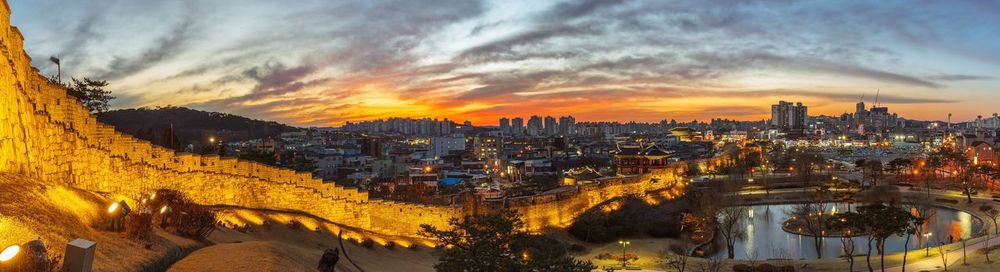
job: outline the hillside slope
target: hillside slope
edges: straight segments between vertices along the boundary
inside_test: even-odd
[[[167,131],[172,125],[174,132],[176,149],[181,149],[189,144],[197,146],[206,143],[209,137],[214,137],[228,141],[239,141],[280,136],[282,132],[298,131],[298,128],[271,121],[258,120],[230,114],[223,113],[202,111],[181,107],[162,107],[156,108],[121,109],[97,114],[98,121],[115,127],[120,131],[162,146],[168,146]]]
[[[111,200],[97,194],[61,186],[42,183],[16,174],[0,173],[0,245],[23,244],[31,240],[42,239],[55,253],[62,254],[67,242],[76,238],[83,238],[97,242],[94,271],[141,271],[160,262],[170,254],[175,254],[183,248],[190,248],[198,246],[197,242],[179,237],[157,230],[149,242],[141,242],[129,239],[120,233],[102,231],[91,227],[101,223],[101,216]]]

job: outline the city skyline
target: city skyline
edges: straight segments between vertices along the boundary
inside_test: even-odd
[[[985,2],[938,3],[901,1],[785,2],[755,2],[711,3],[636,1],[521,2],[517,1],[399,2],[301,2],[294,6],[277,3],[129,2],[64,3],[56,1],[12,2],[14,24],[21,28],[34,65],[47,75],[56,74],[48,56],[62,58],[63,77],[89,77],[109,80],[118,99],[112,102],[114,108],[175,105],[242,115],[301,126],[338,126],[347,122],[391,117],[444,118],[494,125],[501,116],[574,116],[580,121],[641,121],[709,119],[767,120],[773,100],[800,101],[809,105],[811,114],[838,115],[852,110],[863,95],[869,104],[880,91],[880,102],[907,119],[946,120],[948,113],[954,113],[953,121],[967,121],[996,112],[995,102],[1000,96],[993,86],[1000,82],[1000,42],[991,38],[1000,34],[1000,4]],[[412,13],[418,7],[431,13]]]

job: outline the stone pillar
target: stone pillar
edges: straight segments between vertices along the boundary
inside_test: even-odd
[[[96,242],[78,238],[71,241],[67,244],[63,262],[63,272],[92,272],[92,265],[96,250]]]

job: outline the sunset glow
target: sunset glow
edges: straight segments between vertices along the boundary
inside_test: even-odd
[[[767,119],[769,102],[784,99],[809,103],[812,114],[838,114],[850,111],[863,95],[870,104],[879,90],[879,102],[908,118],[944,120],[951,111],[959,121],[997,112],[996,76],[1000,71],[1000,5],[992,2],[825,1],[796,3],[675,1],[588,1],[559,2],[515,1],[302,1],[293,5],[268,1],[235,5],[209,2],[101,2],[15,1],[13,21],[25,33],[26,46],[36,65],[45,75],[56,75],[48,56],[62,58],[64,77],[88,77],[109,80],[117,98],[111,105],[115,108],[176,105],[304,125],[339,125],[347,121],[390,117],[435,117],[493,126],[499,116],[572,114],[581,120],[645,121],[707,119],[715,117],[749,120]]]

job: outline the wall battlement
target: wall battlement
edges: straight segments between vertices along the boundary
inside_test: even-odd
[[[460,218],[468,212],[457,206],[435,206],[371,199],[366,192],[322,182],[309,174],[236,159],[175,152],[119,132],[111,126],[101,123],[60,86],[48,82],[31,63],[31,59],[23,49],[23,37],[16,27],[10,26],[10,11],[5,0],[0,0],[6,7],[0,13],[0,70],[0,172],[16,173],[46,182],[136,199],[157,189],[163,188],[181,191],[198,203],[210,205],[235,206],[256,209],[303,212],[342,225],[376,234],[417,238],[421,223],[446,228],[450,218]],[[486,210],[513,209],[521,213],[528,230],[537,230],[551,226],[565,226],[581,213],[605,201],[628,194],[655,195],[665,198],[676,196],[684,183],[678,181],[684,166],[679,166],[642,176],[608,178],[573,187],[566,191],[529,197],[486,201]]]
[[[110,193],[135,199],[156,189],[165,188],[181,191],[201,204],[236,206],[250,208],[306,212],[342,225],[388,235],[415,236],[420,224],[426,223],[443,227],[449,218],[459,216],[459,207],[434,207],[369,199],[367,192],[323,182],[309,174],[240,160],[175,152],[119,132],[111,126],[101,123],[61,87],[50,83],[31,64],[31,58],[24,52],[22,34],[9,24],[10,14],[5,2],[5,8],[0,13],[0,49],[4,63],[0,68],[0,172],[14,172],[46,182],[59,183],[87,190]]]

